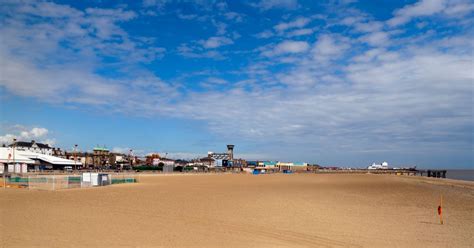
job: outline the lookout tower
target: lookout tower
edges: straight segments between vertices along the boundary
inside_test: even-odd
[[[234,145],[227,145],[227,152],[220,153],[208,152],[208,156],[209,158],[213,158],[218,160],[222,160],[233,161],[233,153]]]
[[[229,162],[230,161],[234,160],[233,159],[233,153],[234,145],[227,145],[228,153]]]

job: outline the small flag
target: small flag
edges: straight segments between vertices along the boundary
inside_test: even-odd
[[[442,207],[440,206],[438,206],[438,215],[440,215],[441,217],[442,213]]]

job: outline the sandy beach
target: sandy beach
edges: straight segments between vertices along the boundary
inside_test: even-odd
[[[245,175],[241,174],[223,175],[179,176],[143,176],[138,184],[118,185],[96,188],[55,191],[42,191],[19,189],[0,189],[1,247],[218,247],[472,247],[474,243],[474,185],[470,182],[427,180],[421,178],[384,175],[304,174]],[[441,193],[444,198],[444,225],[440,225],[436,209]]]

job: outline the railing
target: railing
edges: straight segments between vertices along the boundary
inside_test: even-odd
[[[109,185],[113,184],[134,183],[138,183],[138,175],[106,174],[107,180],[98,179],[94,182],[91,180],[85,181],[82,175],[45,175],[31,174],[29,175],[10,175],[4,178],[3,187],[14,188],[23,188],[41,190],[55,190],[79,188],[84,188]]]

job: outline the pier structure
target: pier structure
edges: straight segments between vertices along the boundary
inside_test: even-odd
[[[397,175],[418,176],[422,176],[426,175],[427,177],[442,178],[446,178],[447,170],[424,170],[402,169],[380,169],[376,170],[360,169],[320,169],[313,171],[316,173],[337,173],[360,174],[364,173],[375,174],[386,174]]]
[[[427,170],[427,177],[444,178],[446,178],[446,172],[448,171],[444,170]]]
[[[345,174],[343,173],[354,174],[387,174],[402,175],[415,176],[419,175],[423,177],[424,171],[416,170],[408,170],[400,169],[396,170],[388,169],[370,170],[366,169],[336,169],[338,170],[332,169],[319,169],[314,171],[314,172],[319,173],[340,173]]]

